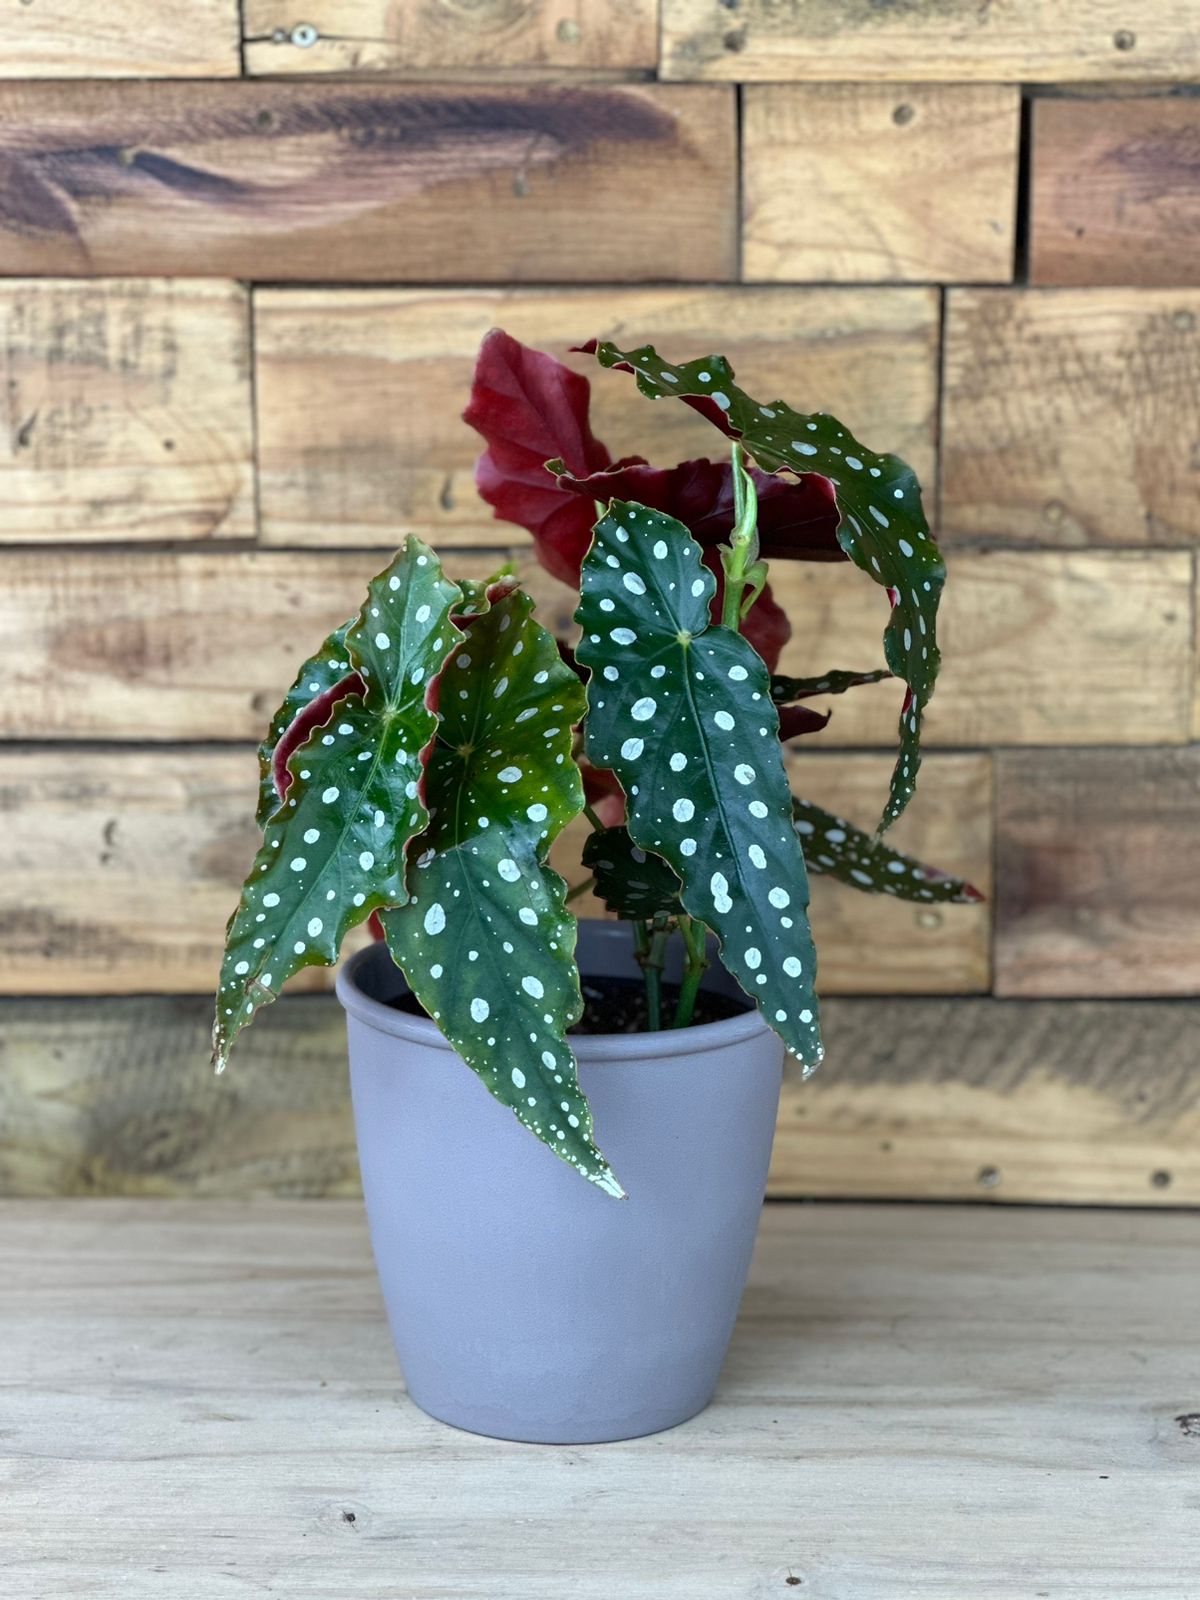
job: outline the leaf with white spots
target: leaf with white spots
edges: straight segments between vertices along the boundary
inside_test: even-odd
[[[583,864],[595,877],[595,891],[609,911],[626,920],[648,920],[658,915],[677,917],[684,912],[679,897],[680,881],[661,856],[644,850],[634,844],[623,825],[592,833],[586,841],[582,853]]]
[[[814,953],[807,917],[808,887],[803,855],[791,821],[791,803],[766,665],[743,637],[709,619],[715,581],[687,530],[673,518],[637,505],[615,500],[597,526],[583,572],[578,659],[592,671],[588,685],[587,754],[593,764],[613,770],[628,794],[628,835],[640,849],[660,855],[681,881],[681,900],[688,913],[708,926],[721,941],[723,962],[795,1055],[812,1067],[820,1060]]]
[[[985,897],[969,883],[947,875],[885,845],[872,834],[810,802],[798,798],[793,800],[794,827],[801,840],[810,873],[827,875],[858,890],[917,902],[978,903]]]
[[[429,820],[420,794],[425,762],[438,719],[429,698],[445,658],[459,637],[450,617],[460,591],[444,577],[435,555],[413,537],[402,552],[369,586],[366,603],[344,635],[345,658],[357,687],[337,700],[326,723],[316,725],[288,758],[286,796],[265,823],[264,838],[228,928],[214,1023],[214,1062],[221,1069],[239,1032],[302,966],[334,964],[345,933],[380,907],[405,900],[405,845]]]
[[[893,677],[885,668],[868,671],[831,670],[817,677],[792,677],[776,674],[771,676],[771,698],[778,707],[791,705],[816,696],[826,694],[841,694],[854,687],[878,683]]]
[[[936,617],[946,567],[929,532],[916,475],[898,456],[870,451],[828,413],[800,414],[780,400],[762,406],[733,384],[734,372],[724,357],[714,355],[676,366],[662,359],[650,345],[626,352],[603,342],[585,346],[605,367],[634,372],[640,392],[656,400],[673,395],[698,410],[730,437],[738,438],[761,467],[800,474],[816,472],[833,484],[840,521],[836,537],[850,559],[888,592],[893,608],[883,635],[886,664],[908,685],[900,720],[900,747],[881,826],[886,827],[902,813],[913,792],[920,760],[920,724],[937,676],[940,658],[936,640]]]
[[[518,591],[494,600],[490,610],[469,620],[462,641],[446,665],[440,688],[440,728],[427,768],[426,793],[432,819],[426,834],[414,842],[408,904],[381,915],[388,945],[417,999],[489,1090],[559,1156],[614,1196],[622,1192],[594,1141],[590,1109],[580,1089],[566,1030],[581,1016],[582,1004],[575,955],[576,923],[566,906],[566,883],[545,863],[549,845],[583,807],[582,779],[572,757],[572,728],[585,714],[584,692],[577,676],[561,659],[553,638],[532,619],[533,601]]]
[[[289,757],[309,736],[314,728],[328,721],[334,705],[354,688],[361,687],[361,681],[354,677],[346,649],[346,635],[352,623],[347,622],[330,634],[316,654],[304,663],[271,721],[266,735],[257,752],[260,772],[259,798],[256,820],[262,830],[285,796],[289,780],[286,764]]]

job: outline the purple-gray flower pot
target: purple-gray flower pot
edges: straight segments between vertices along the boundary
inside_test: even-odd
[[[485,1088],[429,1021],[382,1004],[407,987],[384,947],[378,944],[348,961],[336,987],[348,1017],[352,1096],[370,1233],[393,1337],[411,1398],[430,1415],[472,1432],[525,1441],[581,1444],[639,1436],[679,1424],[703,1409],[713,1396],[745,1283],[764,1194],[782,1075],[783,1045],[752,1010],[715,1023],[655,1034],[582,1036],[573,1041],[601,1147],[628,1193],[626,1201],[612,1199],[550,1153]],[[580,926],[579,966],[588,975],[637,976],[629,930],[621,924],[586,922]],[[716,964],[706,986],[735,995],[741,991]]]

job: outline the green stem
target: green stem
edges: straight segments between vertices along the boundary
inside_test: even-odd
[[[660,1031],[662,1027],[662,975],[669,929],[667,918],[659,916],[651,923],[644,921],[633,921],[636,958],[643,971],[646,992],[649,1031]]]
[[[680,917],[679,925],[686,949],[686,964],[673,1023],[674,1028],[690,1026],[701,981],[708,966],[707,951],[707,930],[703,924],[690,917]]]
[[[743,451],[739,442],[733,441],[732,452],[735,520],[728,547],[723,549],[722,557],[725,583],[722,607],[722,624],[734,632],[739,631],[742,613],[743,595],[750,569],[758,559],[757,518],[757,496],[753,483],[745,469]]]
[[[590,876],[567,891],[566,902],[570,903],[595,887],[596,880],[594,876]]]
[[[605,826],[591,805],[585,802],[582,809],[584,815],[595,831],[600,832],[605,831]]]

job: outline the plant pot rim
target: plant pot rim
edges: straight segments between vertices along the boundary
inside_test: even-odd
[[[634,1064],[726,1050],[769,1031],[758,1011],[751,1006],[749,1010],[719,1021],[656,1032],[570,1035],[570,1044],[580,1062]],[[361,1022],[395,1038],[456,1054],[432,1019],[398,1010],[373,997],[363,987],[362,977],[384,963],[395,976],[394,994],[408,991],[399,968],[395,966],[384,942],[378,941],[350,957],[339,969],[336,981],[336,997],[348,1013]],[[622,924],[594,923],[580,943],[603,945],[612,942],[612,935],[628,933]],[[588,960],[584,950],[584,968],[591,971],[597,963]]]

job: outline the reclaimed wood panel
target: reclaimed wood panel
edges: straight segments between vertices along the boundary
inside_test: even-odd
[[[257,290],[254,301],[263,539],[285,544],[396,543],[408,530],[441,545],[525,539],[523,532],[498,525],[474,490],[473,469],[482,441],[460,420],[480,340],[493,325],[565,359],[570,346],[593,335],[656,342],[680,359],[722,349],[752,392],[790,395],[802,409],[831,409],[859,435],[904,455],[925,482],[932,482],[939,329],[937,294],[929,290],[840,290],[696,287],[670,290]],[[617,457],[634,453],[665,463],[723,450],[713,429],[680,406],[651,406],[623,379],[578,356],[573,363],[593,376],[594,427]]]
[[[736,1331],[713,1406],[684,1428],[599,1449],[514,1444],[470,1435],[427,1418],[404,1396],[360,1203],[202,1203],[26,1202],[0,1211],[6,1364],[5,1497],[0,1512],[9,1600],[162,1600],[164,1568],[187,1600],[225,1600],[234,1591],[389,1600],[398,1594],[456,1600],[562,1600],[564,1528],[572,1525],[571,1600],[722,1600],[799,1592],[851,1600],[1013,1600],[1047,1593],[1063,1600],[1191,1600],[1195,1532],[1197,1217],[961,1207],[783,1206],[766,1209]]]
[[[303,657],[360,604],[366,580],[384,561],[359,552],[60,550],[0,551],[0,634],[10,649],[9,694],[0,713],[0,735],[22,739],[256,740]],[[1185,744],[1190,736],[1194,686],[1191,555],[1181,551],[965,551],[953,557],[943,628],[945,664],[929,714],[929,743],[961,747],[1106,743]],[[848,564],[779,563],[771,574],[778,596],[795,621],[784,669],[805,673],[880,666],[886,603],[881,591]],[[837,697],[823,744],[893,746],[899,699],[896,683],[887,682]],[[527,559],[520,564],[546,627],[568,637],[573,597]],[[450,576],[486,575],[514,551],[449,551]]]
[[[124,0],[118,5],[97,5],[91,0],[11,0],[0,9],[0,79],[237,77],[239,70],[238,0],[189,0],[181,6],[162,5],[161,0]]]
[[[736,267],[735,93],[719,86],[499,87],[410,87],[325,80],[312,82],[0,84],[0,274],[211,275],[280,280],[557,281],[732,278]]]
[[[978,0],[938,0],[938,4],[893,4],[872,0],[715,0],[662,0],[662,76],[667,79],[752,81],[912,81],[1064,83],[1100,81],[1189,79],[1200,75],[1200,29],[1193,0],[1005,0],[1001,6]]]
[[[1001,85],[778,85],[748,86],[743,101],[743,277],[751,281],[1009,281],[1013,276],[1020,106],[1019,89]]]
[[[658,59],[657,0],[575,0],[551,7],[541,4],[494,0],[412,6],[390,4],[385,0],[305,0],[302,22],[293,0],[245,0],[243,23],[246,72],[253,74],[383,71],[412,78],[474,73],[500,79],[518,72],[523,75],[641,71],[652,76]]]
[[[929,906],[866,895],[833,880],[812,875],[810,917],[818,954],[818,989],[823,995],[875,993],[966,994],[987,991],[991,980],[991,906]],[[993,782],[990,756],[983,754],[929,756],[922,770],[920,791],[910,810],[889,832],[888,841],[934,867],[969,880],[990,898],[993,842]],[[892,766],[891,755],[826,753],[802,740],[793,742],[786,757],[792,791],[871,830],[881,814]]]
[[[357,612],[370,577],[387,563],[381,555],[185,550],[166,551],[44,549],[0,552],[0,636],[11,642],[10,693],[0,711],[0,734],[12,738],[109,738],[145,741],[185,739],[258,740],[299,666],[330,630]],[[506,549],[446,559],[450,576],[486,575],[506,558]]]
[[[204,991],[214,987],[224,929],[259,841],[253,820],[258,764],[249,750],[111,751],[84,748],[67,751],[0,751],[0,811],[7,821],[0,857],[0,993],[116,993]],[[309,969],[297,980],[299,988],[329,986],[326,969]]]
[[[942,441],[942,531],[945,539],[1064,545],[1192,545],[1200,536],[1197,452],[1200,437],[1200,290],[1091,289],[1042,291],[961,289],[948,294]]]
[[[1200,283],[1200,189],[1196,169],[1200,156],[1200,101],[1190,97],[1164,98],[1039,99],[1032,102],[1030,280],[1036,284],[1193,285]]]
[[[230,283],[138,280],[0,280],[0,374],[8,425],[0,435],[0,542],[250,537],[255,533],[248,298],[245,289]]]
[[[1138,751],[1116,749],[1001,753],[998,758],[996,989],[1000,994],[1021,996],[1200,995],[1200,746],[1186,749]]]
[[[206,993],[215,984],[224,929],[259,840],[253,822],[258,767],[246,749],[108,750],[86,747],[69,750],[0,750],[0,809],[9,821],[0,845],[0,994]],[[920,908],[891,901],[881,904],[833,882],[815,885],[813,916],[822,952],[822,981],[826,992],[934,992],[985,988],[988,974],[989,917],[983,907]],[[896,830],[896,842],[946,869],[974,876],[987,888],[992,840],[988,757],[931,757],[926,774],[928,791]],[[799,769],[812,796],[872,823],[887,787],[888,757],[807,757]],[[555,848],[554,864],[573,884],[585,877],[578,858],[587,826],[577,823]],[[327,970],[308,968],[299,986],[326,987],[332,982]],[[600,914],[599,903],[589,896],[575,902],[580,915]]]
[[[1194,1046],[1200,1007],[1193,1002],[831,998],[822,1007],[828,1059],[807,1084],[792,1070],[785,1078],[768,1193],[780,1197],[978,1200],[1049,1204],[1167,1206],[1200,1204],[1200,1096]],[[209,1067],[210,1004],[205,997],[154,997],[0,1002],[0,1195],[326,1196],[358,1194],[357,1162],[346,1078],[344,1016],[333,997],[287,994],[246,1032],[229,1072],[217,1079]]]

